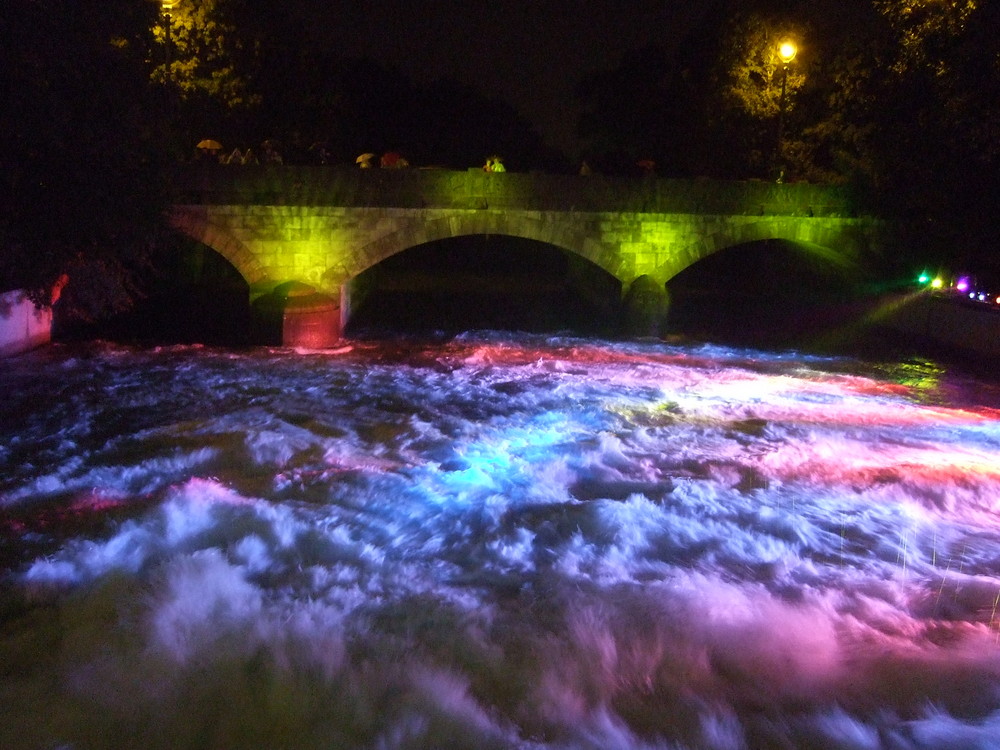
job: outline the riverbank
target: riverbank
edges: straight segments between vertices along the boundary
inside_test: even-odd
[[[887,299],[869,315],[870,323],[876,330],[895,335],[898,341],[920,346],[925,350],[938,354],[988,364],[996,364],[1000,359],[1000,306],[965,298],[952,294],[921,291],[913,293],[896,295]]]
[[[991,375],[1000,359],[1000,309],[995,306],[946,294],[910,291],[841,300],[814,301],[793,297],[707,294],[701,299],[687,295],[680,297],[671,312],[671,323],[668,333],[687,341],[705,340],[735,346],[748,346],[765,350],[790,349],[820,354],[844,355],[869,360],[889,360],[933,359]]]

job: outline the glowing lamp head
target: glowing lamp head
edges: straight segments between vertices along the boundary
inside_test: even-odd
[[[943,287],[944,283],[943,279],[939,277],[935,277],[931,282],[931,287],[935,289],[939,289]]]
[[[797,52],[797,48],[795,44],[789,40],[787,40],[780,43],[778,49],[778,54],[782,63],[786,65],[790,63],[795,57]]]
[[[969,278],[965,277],[960,277],[955,284],[957,291],[962,292],[967,292],[970,286]]]
[[[164,11],[168,11],[180,4],[181,0],[161,0],[161,7]]]
[[[919,275],[918,279],[918,283],[923,284],[927,284],[931,282],[931,276],[926,272],[924,272]]]

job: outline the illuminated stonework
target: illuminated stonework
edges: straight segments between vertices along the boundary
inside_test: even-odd
[[[775,185],[767,183],[713,183],[706,181],[615,180],[528,175],[414,171],[389,175],[287,168],[268,172],[217,171],[218,181],[203,181],[170,211],[172,226],[219,252],[245,277],[255,298],[287,281],[301,281],[338,300],[349,281],[388,257],[427,242],[468,235],[505,235],[544,242],[583,257],[621,281],[624,293],[638,277],[647,277],[663,288],[668,280],[692,264],[724,248],[759,240],[782,239],[844,265],[873,250],[879,239],[879,222],[852,214],[844,198],[837,190],[808,185]]]

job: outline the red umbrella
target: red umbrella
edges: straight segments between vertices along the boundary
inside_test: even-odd
[[[381,167],[388,168],[396,167],[402,158],[400,153],[395,152],[387,152],[381,157],[380,162]]]

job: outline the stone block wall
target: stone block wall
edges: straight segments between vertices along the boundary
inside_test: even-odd
[[[515,173],[489,174],[479,170],[459,171],[439,169],[365,170],[342,167],[222,167],[217,165],[201,170],[190,169],[175,179],[176,205],[213,205],[324,206],[403,208],[446,208],[464,210],[508,209],[552,211],[728,214],[726,215],[856,216],[864,213],[845,187],[799,183],[665,179]]]

